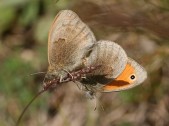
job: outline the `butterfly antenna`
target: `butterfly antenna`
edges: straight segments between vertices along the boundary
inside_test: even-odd
[[[102,100],[98,100],[98,103],[102,110],[103,112],[105,110],[103,105],[101,101]]]
[[[54,1],[56,2],[56,4],[60,1],[58,0]]]
[[[95,99],[95,103],[94,112],[97,108],[97,100],[95,96],[94,101]]]
[[[47,90],[43,89],[42,90],[38,92],[26,106],[20,115],[16,123],[16,126],[18,126],[19,125],[20,121],[22,118],[25,112],[36,98],[42,94],[42,93],[46,91]]]
[[[97,102],[98,102],[99,106],[101,107],[102,111],[104,111],[104,107],[103,106],[99,100],[97,101],[97,100],[98,99],[96,95],[95,96],[95,105],[94,112],[97,108]]]
[[[31,74],[29,76],[40,74],[46,74],[46,72],[39,72]]]

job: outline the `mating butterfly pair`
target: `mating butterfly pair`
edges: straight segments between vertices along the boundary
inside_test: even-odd
[[[144,68],[132,59],[127,56],[123,48],[117,44],[111,41],[104,40],[96,41],[95,36],[86,24],[81,21],[77,14],[70,10],[62,10],[56,16],[52,25],[49,33],[48,44],[48,57],[49,67],[45,79],[50,80],[57,78],[58,79],[65,78],[69,74],[71,77],[71,71],[75,71],[89,67],[93,66],[98,68],[89,73],[84,73],[83,72],[84,76],[80,75],[81,78],[79,80],[88,90],[93,92],[98,91],[106,92],[117,91],[128,89],[136,86],[143,82],[147,77],[147,73]]]

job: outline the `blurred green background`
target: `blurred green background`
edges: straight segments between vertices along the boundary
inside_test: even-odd
[[[48,32],[54,18],[58,11],[64,9],[70,9],[76,12],[79,16],[93,31],[96,36],[97,40],[104,39],[115,41],[121,45],[126,51],[129,56],[136,60],[145,67],[148,72],[148,79],[141,85],[135,88],[125,91],[99,94],[97,101],[97,109],[94,111],[95,102],[86,98],[83,91],[79,90],[75,84],[71,83],[62,85],[54,91],[45,93],[36,100],[25,114],[21,121],[21,125],[26,126],[169,126],[169,0],[109,0],[59,0],[58,2],[55,0],[0,0],[0,87],[0,126],[10,126],[14,125],[22,110],[31,99],[42,87],[44,74],[30,76],[31,74],[43,71],[46,72],[48,67],[47,54],[47,42]]]

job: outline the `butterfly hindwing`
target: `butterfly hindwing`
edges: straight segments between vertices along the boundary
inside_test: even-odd
[[[124,69],[127,63],[127,59],[128,59],[126,54],[122,47],[115,43],[115,42],[103,40],[101,40],[97,42],[97,43],[93,48],[91,53],[90,53],[89,57],[86,58],[86,65],[89,66],[95,66],[100,65],[100,66],[94,73],[94,75],[104,75],[109,78],[116,78]]]

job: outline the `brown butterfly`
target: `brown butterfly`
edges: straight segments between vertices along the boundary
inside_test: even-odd
[[[57,78],[64,77],[67,73],[64,71],[71,71],[79,69],[84,67],[83,60],[92,48],[96,42],[94,35],[87,25],[83,23],[77,15],[72,11],[68,10],[64,10],[59,12],[55,18],[50,30],[48,40],[48,58],[49,66],[48,71],[46,75],[46,78],[50,79],[54,77],[54,78],[59,77]]]

